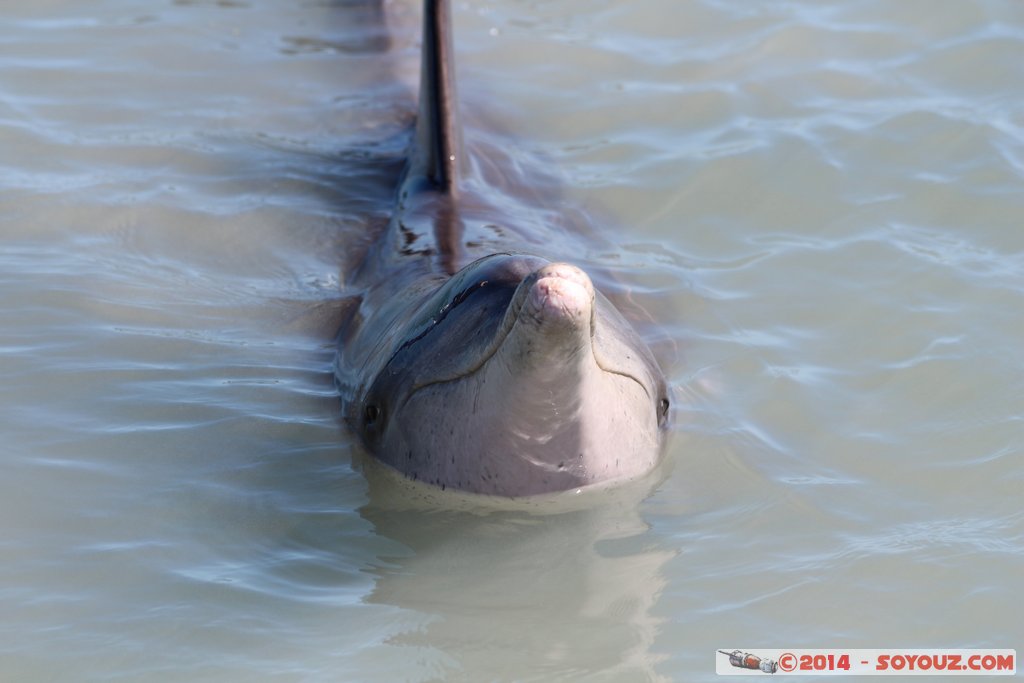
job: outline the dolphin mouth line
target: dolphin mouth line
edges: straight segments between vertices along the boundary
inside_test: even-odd
[[[475,374],[489,362],[501,347],[519,320],[524,305],[526,297],[514,297],[503,321],[511,319],[512,324],[502,324],[478,362],[468,369],[453,376],[430,380],[413,386],[401,403],[401,407],[405,406],[414,395],[421,390],[434,385],[455,382],[470,377]],[[647,397],[651,398],[650,390],[640,379],[633,374],[605,366],[594,351],[593,344],[595,323],[592,317],[590,333],[591,349],[590,355],[597,367],[602,371],[609,374],[620,376],[633,381],[642,389]]]
[[[465,371],[449,377],[434,379],[412,386],[402,403],[403,408],[415,393],[429,386],[453,382],[469,377],[477,373],[498,351],[514,327],[522,310],[524,302],[522,297],[518,298],[513,296],[510,308],[506,312],[503,322],[478,362]],[[504,324],[511,316],[513,324]]]

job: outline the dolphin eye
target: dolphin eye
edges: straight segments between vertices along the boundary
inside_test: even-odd
[[[667,398],[661,398],[658,404],[657,413],[659,426],[664,426],[667,420],[670,403]]]
[[[367,427],[372,427],[377,423],[381,416],[381,410],[376,404],[369,404],[365,407],[364,416],[364,422]]]

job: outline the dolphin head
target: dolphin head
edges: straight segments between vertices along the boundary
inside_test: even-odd
[[[393,353],[349,409],[349,419],[371,451],[381,460],[418,481],[471,492],[508,496],[525,496],[638,477],[652,470],[659,460],[669,404],[664,378],[646,345],[609,301],[595,290],[588,276],[576,267],[531,256],[498,253],[470,264],[424,301],[395,338]]]

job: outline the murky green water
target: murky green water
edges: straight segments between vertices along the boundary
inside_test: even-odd
[[[714,649],[738,647],[1023,647],[1024,556],[1024,98],[1024,16],[1014,3],[996,2],[545,2],[456,2],[461,95],[493,120],[493,140],[563,171],[569,201],[608,221],[618,244],[580,257],[617,275],[655,320],[647,331],[670,371],[677,407],[666,476],[648,496],[623,491],[560,514],[422,509],[398,486],[359,471],[337,413],[328,334],[347,259],[369,224],[385,217],[412,109],[417,13],[416,3],[391,3],[389,35],[351,3],[183,0],[149,3],[48,0],[0,9],[0,280],[0,671],[13,681],[714,680]]]

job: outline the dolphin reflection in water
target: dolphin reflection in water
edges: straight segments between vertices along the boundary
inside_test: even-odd
[[[551,218],[562,206],[536,206],[538,193],[508,191],[509,179],[522,172],[518,163],[497,163],[501,149],[482,154],[464,148],[456,101],[449,1],[425,0],[418,111],[415,131],[390,222],[347,283],[359,296],[358,308],[342,327],[335,372],[346,420],[372,455],[410,479],[448,489],[510,497],[529,496],[636,479],[653,470],[661,458],[669,408],[666,380],[648,348],[628,322],[579,267],[543,258],[544,244],[563,226]]]

